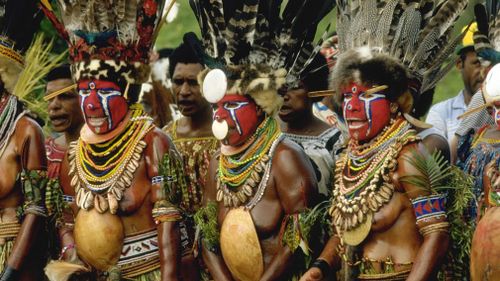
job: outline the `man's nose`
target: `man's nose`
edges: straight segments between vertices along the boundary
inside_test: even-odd
[[[58,97],[57,96],[50,100],[48,107],[49,112],[51,111],[55,111],[60,109],[61,107],[61,103]]]
[[[94,91],[92,91],[88,97],[86,99],[86,109],[90,110],[94,110],[99,108],[100,100],[96,92]]]

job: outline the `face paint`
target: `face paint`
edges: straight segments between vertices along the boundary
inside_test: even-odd
[[[500,102],[495,102],[494,106],[493,104],[493,109],[492,114],[496,124],[498,130],[499,129],[500,131]]]
[[[220,124],[224,122],[227,123],[228,130],[225,137],[219,136],[220,132],[214,132],[222,141],[225,145],[238,146],[244,143],[255,131],[258,125],[257,108],[255,102],[246,96],[231,94],[227,94],[218,102],[213,116],[214,122],[212,128],[218,128]]]
[[[344,98],[343,103],[343,112],[347,123],[350,136],[359,142],[368,141],[378,135],[389,123],[391,118],[390,107],[390,103],[381,92],[371,93],[365,93],[369,88],[353,83],[343,89],[343,94]]]
[[[102,80],[85,80],[78,83],[79,96],[81,109],[84,115],[86,124],[90,129],[93,132],[97,134],[103,134],[111,131],[116,128],[126,115],[128,111],[128,107],[126,99],[123,97],[120,87],[113,82]]]

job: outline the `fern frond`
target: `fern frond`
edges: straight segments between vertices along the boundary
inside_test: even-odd
[[[411,156],[408,155],[404,156],[406,160],[418,170],[420,174],[416,175],[402,176],[401,181],[418,187],[430,191],[431,193],[435,193],[450,187],[447,184],[451,174],[450,170],[451,168],[447,161],[441,153],[440,151],[436,151],[430,155],[425,155],[415,150],[411,150]]]

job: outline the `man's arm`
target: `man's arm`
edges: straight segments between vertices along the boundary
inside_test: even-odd
[[[219,254],[208,248],[204,240],[202,238],[202,257],[214,280],[227,281],[232,281],[232,276],[224,262],[223,258]],[[218,166],[218,162],[217,158],[219,153],[215,153],[210,162],[208,171],[206,184],[203,191],[203,201],[202,208],[206,208],[208,204],[216,204],[216,173]],[[218,215],[219,210],[217,210]]]
[[[417,217],[416,225],[423,237],[423,242],[413,262],[411,273],[407,279],[408,281],[425,280],[430,280],[432,276],[436,273],[437,268],[441,263],[445,255],[448,248],[449,239],[448,230],[448,224],[444,216],[436,217],[430,217],[425,220],[419,221]],[[405,147],[398,158],[398,164],[397,173],[400,177],[415,176],[423,176],[409,160],[415,158],[414,152],[426,155],[428,153],[421,143],[419,146],[413,145]],[[399,185],[406,193],[410,200],[430,196],[431,192],[418,186],[413,185],[407,182],[399,181]]]
[[[295,145],[284,140],[277,148],[273,159],[272,174],[280,202],[284,210],[285,216],[300,214],[308,208],[317,196],[317,181],[312,167],[307,157],[302,150]],[[292,268],[292,250],[300,250],[298,249],[290,249],[286,243],[280,243],[280,248],[272,259],[260,280],[278,280],[287,270]],[[283,223],[287,223],[286,217]]]
[[[173,145],[167,136],[156,128],[146,136],[145,140],[148,145],[145,152],[148,177],[152,180],[152,193],[151,200],[155,207],[161,207],[163,211],[157,215],[153,209],[153,215],[157,224],[159,250],[160,254],[160,258],[161,280],[175,281],[179,279],[180,253],[180,238],[179,227],[177,222],[180,218],[180,213],[176,206],[171,202],[170,193],[177,193],[175,181],[170,178],[163,178],[163,182],[159,181],[160,171],[160,167],[163,157],[169,157],[170,161],[180,161]],[[168,174],[172,172],[171,167],[163,167],[169,169],[165,172]]]
[[[17,124],[15,133],[12,137],[15,139],[17,152],[22,162],[21,164],[24,171],[39,171],[41,176],[46,171],[47,161],[45,152],[43,135],[41,129],[36,122],[28,118],[24,117]],[[9,257],[7,263],[10,268],[16,270],[21,269],[33,245],[37,240],[38,233],[40,232],[43,224],[43,217],[32,212],[26,212],[22,223],[20,231],[16,238],[12,253]],[[33,188],[40,188],[40,194],[44,194],[44,186],[37,186]],[[39,203],[43,209],[43,199],[42,202],[34,202],[32,204]],[[43,180],[36,183],[42,185]],[[7,276],[2,276],[2,280],[11,280],[3,278]]]

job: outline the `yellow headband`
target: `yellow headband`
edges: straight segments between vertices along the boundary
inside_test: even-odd
[[[72,85],[66,87],[53,92],[49,94],[45,95],[43,99],[46,101],[47,101],[61,94],[69,91],[74,90],[78,87],[77,86],[76,84],[72,84]]]

